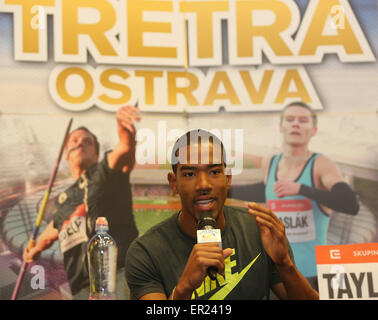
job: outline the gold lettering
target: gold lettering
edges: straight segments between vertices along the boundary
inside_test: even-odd
[[[265,70],[260,84],[260,88],[257,90],[251,78],[250,72],[246,71],[239,71],[241,77],[243,81],[245,87],[249,95],[249,97],[252,103],[257,104],[261,104],[264,102],[266,95],[268,89],[272,78],[273,76],[274,70]]]
[[[191,2],[185,1],[180,3],[180,11],[185,13],[190,12],[194,12],[196,15],[197,29],[196,27],[197,35],[197,52],[198,58],[213,58],[214,55],[213,50],[213,13],[223,11],[228,11],[229,9],[228,1],[203,1],[199,2],[197,1]]]
[[[236,92],[226,72],[224,71],[217,71],[215,74],[205,100],[204,105],[212,105],[215,100],[219,100],[224,99],[229,100],[233,104],[237,105],[241,103]],[[225,89],[225,93],[218,93],[219,88],[222,83]]]
[[[342,26],[334,23],[332,27],[335,34],[324,35],[323,31],[329,19],[333,8],[337,7],[342,8],[339,0],[319,0],[307,31],[299,53],[301,55],[315,55],[319,47],[324,46],[334,46],[336,45],[343,46],[347,54],[362,54],[364,53],[346,15],[343,17]]]
[[[154,93],[155,93],[154,86],[154,79],[158,77],[162,77],[164,72],[160,71],[148,71],[138,70],[136,71],[135,72],[135,76],[138,77],[143,77],[145,82],[144,86],[145,88],[145,103],[151,105],[155,104]]]
[[[292,19],[292,15],[290,10],[286,4],[276,0],[267,1],[253,0],[247,1],[236,1],[236,12],[237,18],[236,22],[237,36],[237,55],[240,57],[253,57],[256,52],[255,46],[255,39],[258,37],[263,37],[273,51],[276,56],[293,56],[292,52],[282,37],[281,33],[289,27]],[[253,25],[253,12],[259,10],[270,11],[274,13],[275,17],[275,20],[273,24],[260,26]]]
[[[275,103],[279,104],[280,103],[285,103],[286,98],[297,98],[302,101],[308,103],[312,102],[311,98],[302,80],[298,70],[294,69],[287,69],[279,91],[276,98]],[[297,90],[295,91],[290,91],[290,86],[293,81]]]
[[[55,0],[27,0],[29,1],[21,0],[5,0],[5,4],[12,5],[18,5],[22,6],[22,53],[40,53],[39,42],[39,28],[35,28],[33,22],[35,19],[35,15],[36,13],[34,9],[35,7],[46,6],[55,6]]]
[[[66,102],[74,104],[77,104],[85,102],[91,97],[94,91],[94,83],[92,79],[90,74],[84,69],[75,67],[71,67],[63,70],[58,76],[56,80],[56,86],[57,92],[61,98]],[[84,82],[84,91],[80,96],[76,97],[69,94],[66,89],[66,84],[67,78],[72,75],[77,75],[81,77]]]
[[[190,106],[200,105],[197,100],[193,94],[193,91],[197,89],[199,85],[198,78],[194,74],[187,72],[167,72],[168,84],[168,105],[173,105],[177,104],[177,95],[182,94]],[[186,86],[182,87],[178,87],[177,82],[178,78],[182,78],[188,81],[190,83]]]
[[[177,58],[177,50],[175,47],[151,46],[145,46],[143,43],[143,33],[172,33],[172,27],[171,23],[163,22],[147,22],[143,21],[143,11],[169,12],[173,12],[173,6],[171,1],[159,1],[137,0],[127,0],[127,19],[128,41],[128,55],[134,57],[144,57]]]
[[[101,55],[106,56],[117,56],[117,52],[116,52],[105,34],[106,32],[115,26],[117,17],[113,6],[105,0],[62,0],[62,31],[63,53],[77,55],[79,52],[79,35],[88,35]],[[97,10],[100,14],[100,20],[96,23],[79,23],[79,8],[88,8]]]
[[[117,91],[121,92],[121,97],[117,98],[110,97],[105,94],[99,96],[99,99],[105,103],[113,105],[117,105],[121,104],[126,103],[130,100],[131,96],[131,91],[129,87],[123,84],[111,81],[110,77],[117,76],[123,79],[127,79],[131,76],[123,70],[111,68],[113,69],[108,69],[101,73],[100,78],[100,83],[106,88]]]

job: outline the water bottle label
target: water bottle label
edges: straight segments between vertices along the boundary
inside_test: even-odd
[[[109,271],[108,288],[109,292],[115,292],[116,288],[116,272],[117,264],[116,266],[117,260],[117,249],[114,247],[110,248],[109,249],[109,257],[108,264],[109,262],[108,268],[109,266]]]
[[[86,233],[85,216],[85,205],[79,205],[70,217],[69,219],[64,222],[61,229],[59,233],[59,240],[62,254],[81,243],[89,241]]]
[[[98,247],[94,246],[90,246],[89,255],[88,254],[89,275],[91,292],[91,296],[99,295],[103,298],[110,295],[115,294],[116,289],[117,247],[113,244],[109,246],[104,246]]]

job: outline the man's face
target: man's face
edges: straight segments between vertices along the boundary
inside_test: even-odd
[[[168,178],[173,191],[179,194],[181,201],[183,213],[191,215],[198,220],[202,211],[211,211],[214,218],[217,219],[219,214],[223,212],[223,207],[227,196],[227,192],[231,185],[231,175],[226,175],[221,149],[219,145],[214,145],[210,142],[204,142],[206,143],[194,144],[179,149],[179,161],[176,174],[170,173]]]
[[[71,166],[78,166],[81,168],[88,168],[94,164],[98,161],[98,154],[96,153],[96,149],[94,137],[91,134],[84,130],[76,130],[70,134],[66,147],[66,158],[70,165]]]
[[[314,126],[310,111],[302,107],[294,105],[286,109],[282,117],[282,121],[280,125],[280,130],[283,135],[284,143],[295,146],[302,145],[307,145],[312,137],[316,134],[317,130]]]

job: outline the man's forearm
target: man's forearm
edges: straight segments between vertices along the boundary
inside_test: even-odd
[[[117,170],[123,170],[125,166],[126,167],[128,168],[127,172],[131,172],[135,164],[135,148],[133,147],[131,148],[126,146],[126,147],[119,143],[112,151],[108,153],[108,159],[107,157],[109,168]]]
[[[55,240],[47,238],[40,237],[37,241],[35,247],[38,252],[41,252],[51,247]]]
[[[286,290],[287,298],[291,300],[318,300],[319,298],[317,291],[312,288],[310,284],[302,274],[298,270],[295,266],[291,259],[288,259],[287,262],[281,265],[276,265],[277,270],[279,274],[281,280]]]
[[[190,300],[194,291],[184,285],[182,285],[179,280],[177,285],[173,290],[170,297],[169,296],[169,300]]]
[[[346,182],[339,182],[332,187],[330,191],[326,190],[322,190],[307,186],[302,184],[299,190],[299,194],[307,197],[318,202],[318,203],[336,211],[353,215],[357,214],[359,210],[359,203],[355,193],[353,191]]]
[[[50,222],[46,229],[44,231],[37,240],[36,244],[35,246],[38,251],[42,251],[48,249],[55,241],[58,237],[58,230],[54,228],[53,223],[54,222]]]
[[[29,263],[38,259],[39,259],[40,255],[43,251],[47,249],[53,244],[57,237],[55,237],[54,230],[50,229],[48,227],[46,232],[46,229],[44,233],[40,234],[42,235],[35,241],[29,242],[28,246],[25,250],[23,256],[24,260]]]

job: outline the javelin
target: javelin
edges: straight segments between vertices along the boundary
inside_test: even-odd
[[[33,247],[35,243],[39,230],[45,209],[47,202],[51,192],[52,188],[58,169],[59,165],[64,149],[70,130],[72,124],[73,118],[71,118],[67,127],[65,134],[55,166],[49,180],[48,187],[46,191],[42,202],[39,211],[35,224],[32,235],[28,243],[28,247],[29,249]],[[14,288],[11,300],[16,300],[25,272],[27,268],[28,264],[27,262],[23,261],[18,277],[17,281]]]

